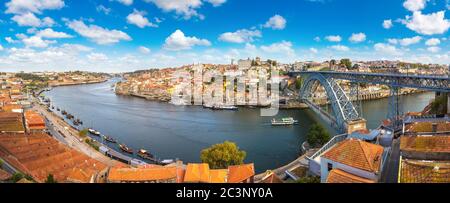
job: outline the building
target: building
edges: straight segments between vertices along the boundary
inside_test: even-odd
[[[44,118],[38,113],[34,111],[29,110],[24,113],[25,121],[25,126],[28,133],[42,133],[46,128],[46,124]]]
[[[187,165],[184,177],[184,183],[254,183],[254,177],[255,173],[253,164],[248,164],[233,166],[228,167],[228,169],[210,169],[208,164],[203,163],[201,164],[189,164]]]
[[[0,112],[0,132],[3,133],[25,133],[25,129],[23,123],[23,117],[21,113],[7,112]]]
[[[334,176],[339,176],[339,180],[343,182],[353,182],[356,180],[365,180],[360,182],[378,182],[381,172],[383,164],[383,147],[356,139],[347,139],[339,143],[334,146],[322,155],[320,160],[321,182],[324,183],[329,180],[330,173],[332,176],[330,180],[336,180]]]
[[[15,104],[7,104],[2,107],[2,111],[7,112],[19,113],[23,113],[23,107],[21,105]]]
[[[450,183],[450,136],[422,136],[403,136],[400,141],[400,162],[398,182],[401,183]]]
[[[230,166],[228,169],[228,183],[254,183],[254,179],[255,173],[254,168],[254,164],[243,164],[245,165]]]
[[[179,183],[182,181],[184,171],[180,168],[176,166],[165,167],[157,166],[146,168],[140,168],[122,167],[112,167],[109,171],[107,177],[107,182],[110,183]]]

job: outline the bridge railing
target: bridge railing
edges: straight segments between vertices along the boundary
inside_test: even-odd
[[[340,134],[342,135],[337,135],[335,136],[329,141],[324,145],[323,145],[321,149],[320,149],[315,153],[311,156],[310,155],[309,159],[313,159],[312,160],[316,158],[332,147],[336,144],[345,140],[348,136],[348,134]]]

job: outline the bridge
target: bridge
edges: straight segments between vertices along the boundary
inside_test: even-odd
[[[387,85],[390,89],[389,108],[389,115],[386,117],[391,120],[393,127],[399,126],[400,110],[400,102],[399,97],[401,88],[413,88],[428,91],[448,93],[450,92],[449,76],[443,76],[413,75],[406,74],[384,73],[337,72],[327,71],[320,71],[316,72],[310,71],[301,71],[297,72],[289,72],[289,76],[303,76],[303,82],[300,94],[301,100],[310,107],[313,111],[321,116],[325,120],[342,133],[348,133],[354,126],[363,124],[365,129],[365,123],[357,106],[353,102],[359,100],[359,87],[361,83]],[[332,108],[333,115],[329,115],[329,113],[321,109],[318,105],[314,104],[313,98],[314,94],[319,86],[323,87],[330,103]],[[348,96],[343,88],[339,85],[339,80],[350,81],[350,93]]]

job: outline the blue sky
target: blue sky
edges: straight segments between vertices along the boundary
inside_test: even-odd
[[[313,60],[320,61],[336,58],[350,58],[354,60],[378,60],[383,59],[446,64],[450,63],[449,35],[450,21],[448,15],[450,0],[254,0],[52,0],[8,0],[0,6],[0,71],[84,70],[118,72],[140,69],[168,67],[194,63],[228,63],[232,60],[257,56],[274,59],[287,63],[297,61]]]

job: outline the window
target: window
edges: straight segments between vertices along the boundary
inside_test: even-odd
[[[333,164],[332,163],[328,163],[327,165],[328,169],[328,171],[331,171],[333,168]]]

